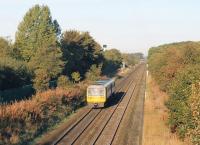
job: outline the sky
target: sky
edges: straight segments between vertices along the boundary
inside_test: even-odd
[[[0,3],[0,36],[9,37],[14,40],[15,34],[17,27],[25,14],[29,9],[36,4],[43,4],[48,5],[51,11],[53,19],[56,19],[60,25],[63,31],[74,29],[82,31],[89,31],[96,41],[102,45],[106,44],[110,48],[116,48],[123,52],[131,53],[134,52],[141,52],[147,55],[149,47],[152,47],[167,43],[185,41],[200,41],[200,0],[25,0],[7,0]]]

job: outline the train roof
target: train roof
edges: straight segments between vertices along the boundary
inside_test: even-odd
[[[93,85],[101,85],[106,86],[115,81],[115,79],[108,79],[104,80],[100,80],[96,81]]]

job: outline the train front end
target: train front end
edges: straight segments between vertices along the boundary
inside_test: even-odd
[[[106,102],[106,91],[104,86],[102,85],[90,85],[89,87],[88,85],[87,92],[87,101],[88,105],[93,107],[96,108],[100,107],[104,107],[104,103]]]

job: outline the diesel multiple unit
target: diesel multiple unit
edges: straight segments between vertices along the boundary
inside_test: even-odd
[[[88,104],[93,106],[96,107],[104,107],[105,104],[109,97],[113,94],[115,86],[115,79],[109,79],[105,80],[101,80],[97,81],[92,85],[88,86],[87,91],[87,102]]]

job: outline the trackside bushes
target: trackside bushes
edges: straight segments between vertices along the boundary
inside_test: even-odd
[[[70,114],[79,107],[83,105],[84,95],[82,89],[84,88],[76,87],[75,88],[66,90],[64,89],[58,88],[54,90],[49,90],[45,92],[36,94],[32,99],[18,102],[8,105],[1,105],[0,108],[0,144],[26,144],[31,141],[36,137],[46,131],[50,127],[58,123],[64,118]]]
[[[149,52],[148,62],[149,64],[149,69],[152,75],[158,83],[162,90],[166,91],[169,95],[169,99],[166,103],[169,110],[169,123],[172,132],[177,132],[182,139],[186,137],[191,139],[192,142],[196,145],[200,145],[200,124],[199,126],[200,118],[200,98],[199,94],[200,90],[198,89],[200,80],[200,42],[182,42],[180,43],[176,43],[164,45],[155,48],[151,48]]]
[[[187,135],[192,136],[192,140],[197,137],[198,134],[195,135],[190,133],[192,129],[196,131],[197,127],[194,122],[194,117],[192,113],[192,107],[190,106],[196,106],[200,102],[191,100],[191,96],[197,97],[198,94],[192,94],[192,85],[197,83],[200,82],[200,74],[199,69],[200,71],[200,65],[195,65],[193,66],[188,66],[183,70],[177,73],[175,80],[171,83],[170,88],[170,97],[168,102],[167,105],[170,110],[170,113],[169,122],[172,127],[176,127],[176,131],[177,130],[179,135],[183,138]]]

